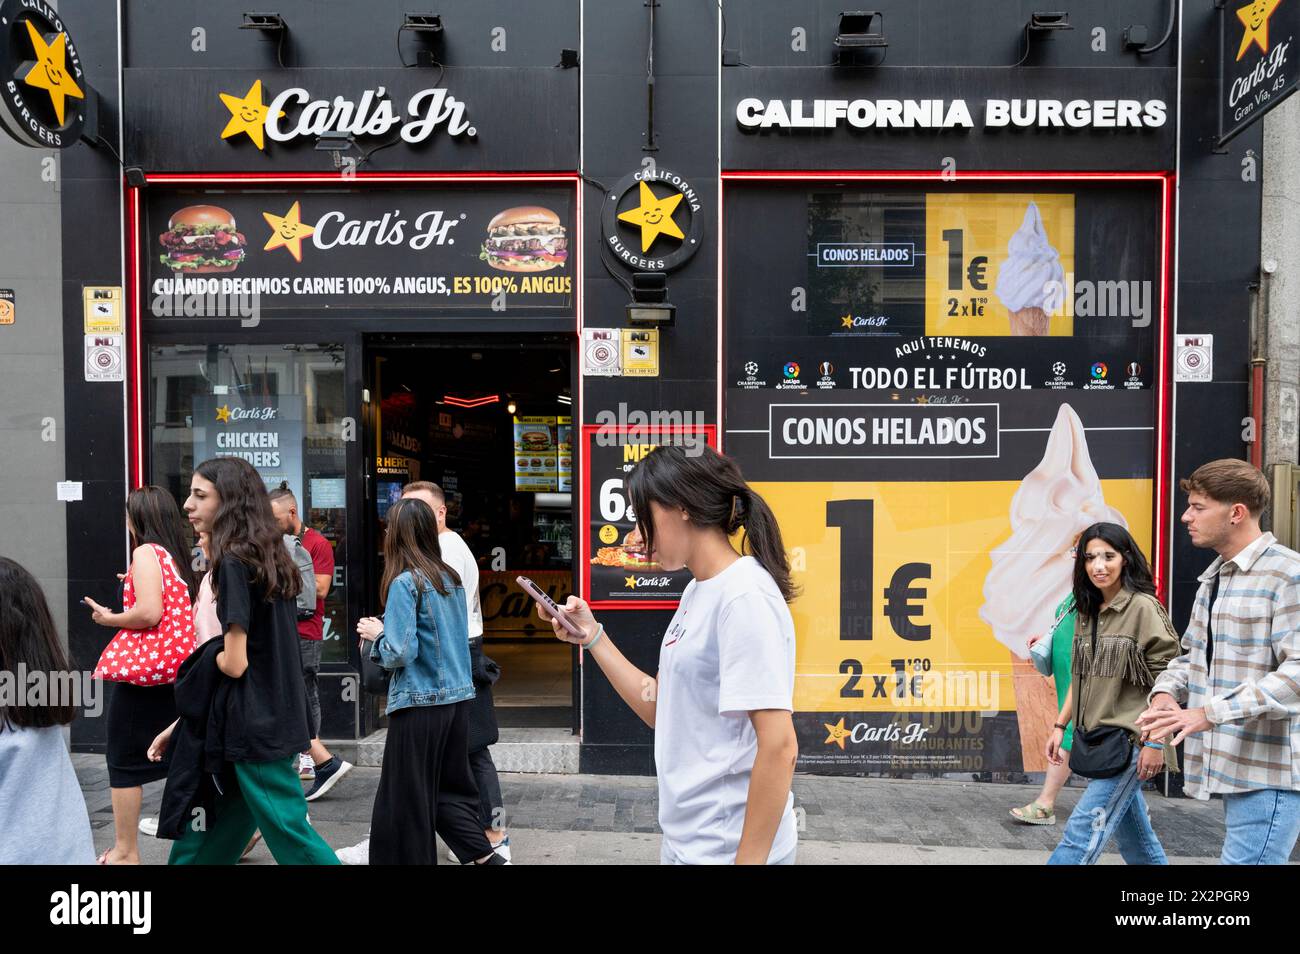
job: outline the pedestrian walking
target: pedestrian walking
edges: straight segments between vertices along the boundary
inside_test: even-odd
[[[460,577],[442,560],[434,512],[423,500],[404,498],[393,504],[388,513],[384,549],[384,618],[364,617],[356,629],[372,659],[391,672],[386,708],[389,724],[379,785],[372,815],[369,855],[371,864],[437,864],[435,835],[440,835],[459,859],[478,864],[508,864],[490,845],[479,822],[479,794],[469,765],[468,726],[474,695],[470,669],[466,603]]]
[[[185,509],[196,532],[209,533],[210,567],[222,637],[205,642],[182,668],[175,688],[182,721],[150,746],[151,759],[174,747],[159,823],[159,836],[175,839],[168,864],[234,864],[240,859],[255,831],[260,830],[273,856],[280,864],[338,864],[333,852],[310,825],[297,771],[297,755],[308,748],[309,736],[297,633],[295,601],[301,582],[284,544],[260,476],[246,460],[230,457],[207,460],[196,467]],[[212,765],[221,766],[214,782]]]
[[[65,740],[65,729],[79,712],[72,698],[44,698],[34,705],[25,700],[6,699],[0,692],[0,823],[0,865],[31,864],[53,865],[94,864],[95,858],[88,812]],[[72,669],[40,584],[26,569],[12,559],[0,556],[0,672],[42,674],[50,686],[68,686],[82,674]]]
[[[124,610],[114,613],[86,596],[95,623],[118,630],[101,654],[93,675],[109,683],[106,716],[107,763],[114,819],[115,844],[99,856],[99,864],[139,864],[138,837],[144,784],[167,777],[168,759],[153,762],[146,756],[152,740],[177,718],[173,686],[180,666],[196,646],[192,606],[198,587],[184,539],[184,525],[174,497],[161,487],[145,486],[129,492],[125,516],[132,545],[131,566],[122,578]]]
[[[1200,585],[1179,654],[1150,689],[1150,707],[1138,720],[1147,738],[1185,745],[1186,791],[1198,800],[1220,795],[1224,807],[1225,837],[1220,859],[1222,864],[1286,864],[1300,834],[1300,610],[1300,554],[1279,544],[1273,534],[1261,531],[1259,520],[1271,501],[1268,481],[1258,469],[1241,460],[1225,459],[1204,464],[1179,485],[1189,498],[1182,520],[1195,546],[1216,551],[1217,557],[1199,578]]]
[[[1163,605],[1158,600],[1148,563],[1128,531],[1117,524],[1104,522],[1092,525],[1080,535],[1075,563],[1073,599],[1076,607],[1072,662],[1073,680],[1047,745],[1048,763],[1058,766],[1066,761],[1061,751],[1068,723],[1077,708],[1069,760],[1071,771],[1091,779],[1067,823],[1048,864],[1095,864],[1112,837],[1128,864],[1168,864],[1165,852],[1151,825],[1141,786],[1166,766],[1176,768],[1171,752],[1155,741],[1143,741],[1135,721],[1146,706],[1146,693],[1177,652],[1177,640]]]
[[[507,860],[511,859],[510,841],[504,822],[504,805],[498,773],[489,748],[499,737],[491,687],[500,676],[500,668],[496,662],[485,655],[483,647],[483,623],[479,590],[479,569],[473,553],[459,534],[448,528],[445,495],[440,486],[430,481],[418,481],[407,484],[402,491],[402,496],[421,499],[433,509],[438,525],[438,541],[444,562],[460,576],[466,599],[472,676],[476,692],[470,715],[469,738],[470,763],[480,795],[480,819],[486,835],[497,853]]]
[[[693,575],[661,642],[657,677],[647,675],[626,659],[580,597],[570,596],[563,609],[584,635],[572,636],[554,619],[556,636],[584,647],[628,706],[654,730],[663,864],[745,863],[794,864],[797,840],[791,783],[798,752],[792,718],[796,635],[788,604],[796,595],[776,518],[764,500],[745,483],[735,462],[704,446],[697,455],[680,446],[660,446],[644,458],[629,475],[628,490],[637,519],[636,544],[663,570],[689,568]],[[745,536],[738,553],[730,538],[743,528]],[[539,605],[538,614],[550,621],[551,615]]]
[[[306,525],[300,518],[296,496],[285,481],[268,494],[276,520],[289,545],[306,554],[311,564],[315,599],[311,604],[310,615],[300,611],[297,624],[302,671],[307,702],[311,743],[308,751],[302,753],[299,763],[299,777],[313,782],[305,796],[309,803],[324,795],[353,768],[352,764],[331,754],[320,740],[321,716],[318,681],[321,660],[325,600],[331,588],[335,566],[333,550],[328,540],[318,531]]]

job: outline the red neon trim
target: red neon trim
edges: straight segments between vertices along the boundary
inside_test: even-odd
[[[1172,396],[1170,361],[1170,331],[1172,315],[1172,264],[1175,206],[1174,175],[1165,175],[1162,190],[1163,209],[1161,242],[1162,302],[1157,344],[1159,373],[1159,387],[1157,397],[1156,488],[1155,525],[1153,535],[1153,573],[1158,598],[1167,604],[1171,597],[1166,572],[1171,560],[1169,523],[1171,510],[1170,497],[1171,490]]]
[[[651,609],[658,610],[677,609],[680,600],[653,601],[639,600],[635,601],[591,600],[591,564],[586,547],[590,530],[589,526],[591,477],[590,470],[590,456],[591,437],[598,432],[625,434],[635,431],[649,435],[666,434],[705,434],[708,445],[717,449],[717,425],[688,426],[639,426],[586,424],[581,427],[580,447],[582,451],[582,480],[580,490],[580,510],[582,518],[580,545],[582,564],[580,596],[594,609],[624,610],[629,609]]]
[[[1030,171],[985,171],[947,172],[931,170],[875,172],[822,170],[818,171],[731,171],[720,174],[723,180],[937,180],[944,181],[1025,179],[1046,180],[1096,179],[1125,180],[1152,180],[1165,178],[1165,172],[1069,171],[1052,172]]]
[[[125,306],[129,311],[126,319],[128,376],[128,469],[130,490],[143,485],[143,420],[144,412],[143,383],[141,371],[141,320],[139,304],[139,282],[137,278],[138,261],[139,199],[138,190],[129,188],[124,183],[126,218],[127,246],[125,252],[127,292]]]
[[[467,399],[463,398],[459,398],[449,395],[444,395],[443,400],[444,403],[463,408],[470,409],[479,407],[498,402],[499,400],[499,395],[494,395],[487,397]]]
[[[311,172],[276,173],[241,172],[222,173],[149,173],[145,175],[146,182],[156,184],[185,184],[208,185],[231,182],[301,183],[328,182],[345,184],[351,180],[370,182],[438,182],[541,181],[574,182],[580,178],[576,173],[552,173],[530,172],[508,173],[382,172],[359,172],[345,179],[339,173]]]

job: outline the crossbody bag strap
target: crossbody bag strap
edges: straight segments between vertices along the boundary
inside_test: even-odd
[[[1087,731],[1083,705],[1086,694],[1085,689],[1085,678],[1081,678],[1080,683],[1080,698],[1079,703],[1080,707],[1079,716],[1076,722],[1081,731]],[[1096,657],[1096,645],[1098,626],[1098,616],[1094,616],[1092,621],[1091,640],[1091,650],[1093,663],[1095,663]],[[1089,672],[1091,673],[1093,666],[1089,665]]]

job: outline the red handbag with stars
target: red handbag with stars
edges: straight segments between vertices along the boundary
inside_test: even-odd
[[[103,650],[92,677],[112,682],[122,682],[140,686],[154,686],[174,683],[179,666],[193,651],[196,645],[192,608],[186,584],[179,574],[170,553],[161,545],[149,544],[157,557],[161,570],[163,598],[163,608],[159,623],[149,629],[121,629]],[[124,579],[123,596],[124,609],[131,609],[135,604],[136,598],[132,577],[129,570]]]

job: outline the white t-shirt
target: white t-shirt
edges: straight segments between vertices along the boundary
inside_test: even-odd
[[[666,857],[683,864],[734,863],[741,836],[758,739],[747,713],[764,709],[793,710],[795,635],[792,617],[773,579],[755,558],[745,555],[709,580],[689,582],[661,645],[656,708],[655,749],[659,796],[659,818]],[[791,793],[769,855],[769,862],[781,860],[796,849],[797,833]]]
[[[466,598],[470,638],[480,637],[483,633],[483,624],[478,589],[479,571],[475,558],[468,546],[456,532],[444,529],[438,536],[443,561],[458,573],[461,579]]]

